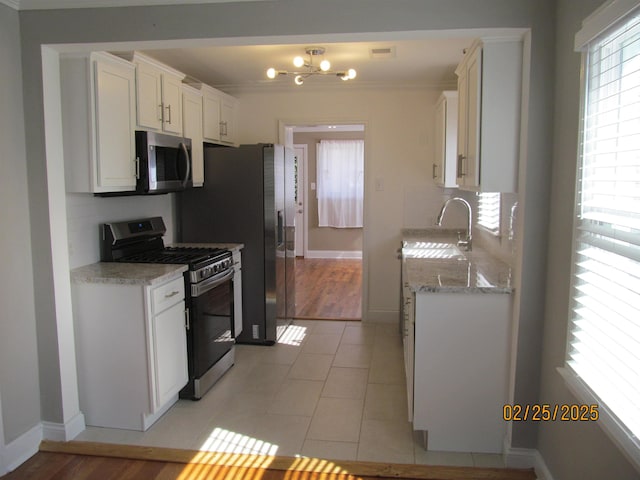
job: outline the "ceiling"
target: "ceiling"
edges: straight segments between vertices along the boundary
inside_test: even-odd
[[[425,39],[335,43],[273,44],[231,46],[210,46],[194,48],[184,48],[140,50],[144,53],[202,82],[229,92],[245,89],[266,89],[281,88],[292,89],[340,86],[344,83],[335,76],[315,76],[306,80],[302,87],[295,87],[292,76],[279,76],[271,81],[266,76],[266,71],[270,66],[280,70],[295,70],[292,61],[295,56],[305,56],[305,47],[318,46],[325,48],[325,58],[331,61],[332,70],[357,69],[358,77],[348,82],[354,86],[389,86],[455,88],[456,78],[454,71],[463,54],[463,50],[472,43],[473,37],[429,38]],[[390,49],[391,55],[372,55],[372,49]]]

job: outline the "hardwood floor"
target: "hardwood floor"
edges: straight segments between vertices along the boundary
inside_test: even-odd
[[[296,258],[296,311],[295,318],[302,319],[361,320],[362,286],[362,261],[358,259],[316,259]]]
[[[2,479],[11,480],[23,479],[42,480],[112,479],[179,480],[381,480],[387,479],[462,480],[534,480],[536,476],[533,470],[467,467],[453,467],[409,465],[362,462],[335,462],[314,458],[274,457],[207,452],[149,447],[130,446],[83,442],[60,442],[42,441],[40,452]]]

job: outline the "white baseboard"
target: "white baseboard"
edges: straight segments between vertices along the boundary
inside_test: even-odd
[[[38,424],[7,445],[0,445],[0,476],[4,475],[9,472],[14,470],[36,453],[43,438],[42,424]]]
[[[539,451],[535,449],[529,449],[505,447],[505,454],[504,454],[506,466],[512,468],[534,468],[538,480],[553,480],[552,475]]]
[[[306,253],[305,258],[314,258],[337,259],[362,259],[362,251],[348,251],[326,250],[308,250]]]
[[[86,429],[84,414],[79,413],[64,424],[42,421],[43,438],[48,440],[59,441],[67,441],[71,440]]]

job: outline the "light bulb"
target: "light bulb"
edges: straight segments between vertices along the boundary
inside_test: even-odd
[[[354,69],[349,69],[347,73],[348,73],[348,78],[351,79],[352,79],[356,78],[357,74],[356,70]]]
[[[304,83],[303,79],[301,75],[297,75],[294,80],[294,81],[296,84],[297,85],[302,85]]]
[[[293,61],[293,65],[298,68],[302,67],[304,64],[305,63],[303,58],[300,56],[296,56]]]
[[[320,68],[321,70],[326,72],[326,71],[330,70],[331,66],[330,62],[329,61],[325,59],[320,63]]]
[[[266,73],[267,77],[271,79],[273,79],[276,77],[277,73],[275,69],[273,68],[269,68]]]

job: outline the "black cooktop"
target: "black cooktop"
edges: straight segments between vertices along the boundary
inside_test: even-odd
[[[193,265],[213,261],[228,255],[228,251],[220,248],[194,247],[166,247],[160,250],[145,251],[119,258],[117,261],[129,263],[155,263],[178,264],[186,264]]]

